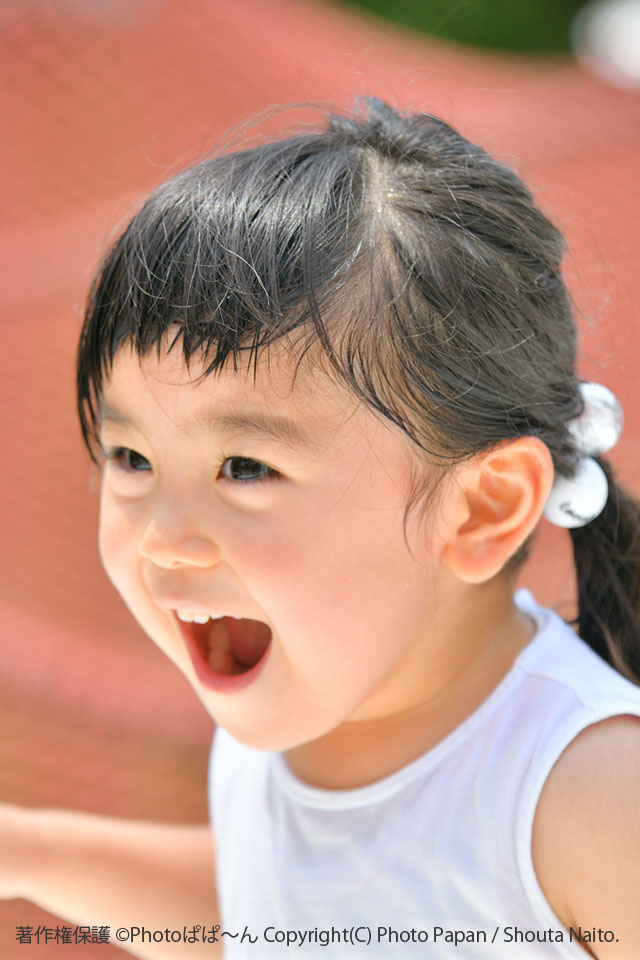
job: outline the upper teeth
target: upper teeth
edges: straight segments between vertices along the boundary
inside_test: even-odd
[[[203,613],[199,613],[188,610],[177,610],[176,613],[179,619],[184,622],[195,622],[201,624],[207,623],[209,619],[213,620],[220,619],[227,615],[222,614],[218,615]],[[238,617],[231,617],[234,619],[242,619]]]

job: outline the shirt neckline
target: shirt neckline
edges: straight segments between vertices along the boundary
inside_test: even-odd
[[[272,772],[281,790],[297,803],[310,807],[335,810],[356,808],[384,800],[436,765],[474,731],[500,704],[519,680],[523,670],[543,643],[556,616],[552,611],[538,605],[528,589],[521,588],[513,594],[516,605],[535,620],[537,627],[535,634],[526,646],[519,652],[510,668],[493,690],[466,719],[440,741],[417,758],[386,777],[361,787],[345,789],[328,789],[310,785],[299,779],[290,769],[283,753],[275,752],[269,754]]]

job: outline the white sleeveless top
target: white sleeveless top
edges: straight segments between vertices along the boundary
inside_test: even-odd
[[[518,590],[515,599],[521,609],[537,619],[538,632],[491,695],[454,731],[420,758],[378,782],[356,789],[329,790],[308,786],[294,776],[280,753],[257,751],[235,742],[221,727],[215,733],[209,773],[210,812],[217,844],[216,871],[225,958],[302,957],[306,960],[427,957],[431,960],[474,960],[486,956],[494,960],[569,958],[584,960],[586,953],[553,913],[538,884],[531,857],[532,824],[538,799],[548,774],[565,747],[588,725],[616,714],[640,715],[640,691],[601,660],[553,611],[537,606],[528,590]]]

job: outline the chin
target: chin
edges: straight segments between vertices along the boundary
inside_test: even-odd
[[[336,727],[325,724],[305,724],[304,730],[298,725],[297,729],[284,718],[280,718],[280,722],[270,723],[263,718],[248,726],[246,715],[241,718],[239,722],[235,723],[233,718],[217,716],[214,710],[207,706],[208,711],[215,723],[224,729],[237,741],[252,749],[268,752],[284,752],[318,740],[330,733]]]

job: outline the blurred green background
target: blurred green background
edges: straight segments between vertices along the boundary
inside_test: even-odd
[[[584,0],[349,0],[350,5],[364,8],[398,24],[462,43],[496,49],[538,53],[564,52],[570,50],[570,25],[575,14],[584,4]]]

